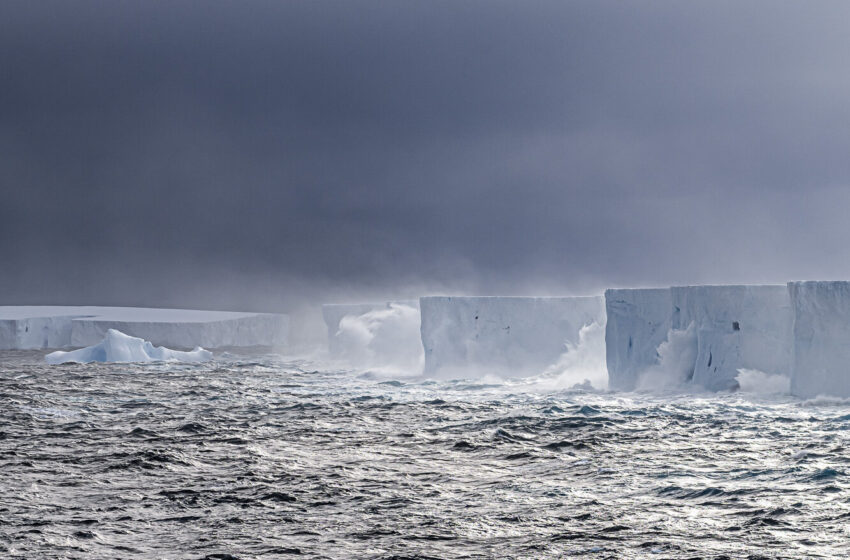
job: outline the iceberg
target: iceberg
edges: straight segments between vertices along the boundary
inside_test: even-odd
[[[850,281],[820,281],[816,282],[790,282],[788,286],[793,314],[793,356],[791,376],[791,394],[803,398],[813,398],[821,395],[845,398],[850,398]]]
[[[605,291],[605,300],[607,319],[605,334],[606,356],[609,388],[613,390],[629,391],[637,388],[638,378],[643,372],[659,363],[660,358],[658,349],[667,339],[672,317],[672,302],[671,291],[668,287],[656,289],[610,289]]]
[[[730,285],[726,286],[684,286],[665,289],[623,289],[606,291],[606,353],[610,388],[618,390],[681,388],[690,385],[713,391],[737,389],[739,384],[738,378],[743,370],[754,370],[770,375],[789,376],[791,364],[792,324],[791,302],[785,286]]]
[[[601,325],[605,322],[604,297],[462,297],[432,296],[420,298],[421,320],[421,335],[425,359],[424,372],[429,375],[437,373],[467,375],[471,369],[483,373],[518,376],[541,373],[557,362],[568,347],[579,345],[581,328],[594,323]]]
[[[64,311],[60,311],[54,316],[50,314],[56,308],[46,308],[42,310],[37,308],[5,307],[0,307],[0,350],[17,350],[43,348],[59,348],[66,347],[71,345],[72,316],[61,315]]]
[[[78,306],[0,306],[0,349],[27,349],[77,347],[95,344],[104,338],[109,329],[117,329],[130,335],[143,338],[157,344],[189,348],[200,346],[213,348],[225,346],[283,346],[287,342],[289,327],[289,316],[280,314],[146,308]]]
[[[675,331],[685,331],[692,325],[696,332],[696,356],[692,380],[693,384],[712,391],[737,389],[739,369],[755,370],[773,375],[789,375],[791,362],[792,318],[790,299],[785,285],[728,285],[723,286],[691,286],[671,288],[672,306],[671,328]]]
[[[212,357],[212,353],[199,347],[191,351],[180,351],[154,346],[151,342],[135,337],[129,336],[115,329],[108,329],[104,339],[100,342],[91,346],[72,351],[56,351],[44,356],[47,364],[106,362],[141,362],[164,361],[198,362],[209,361]]]

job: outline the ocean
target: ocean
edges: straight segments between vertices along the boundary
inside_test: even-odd
[[[219,354],[214,361],[200,364],[99,364],[47,366],[41,352],[0,352],[0,552],[4,558],[155,559],[352,558],[845,558],[850,556],[850,403],[839,400],[802,401],[782,394],[617,393],[558,387],[537,379],[428,379],[345,369],[330,363],[268,354]]]

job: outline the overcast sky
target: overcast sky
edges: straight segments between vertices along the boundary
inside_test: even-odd
[[[850,2],[580,2],[376,2],[82,2],[5,1],[0,12],[0,303],[71,303],[285,309],[305,297],[311,301],[413,296],[422,293],[595,294],[606,287],[850,278]]]

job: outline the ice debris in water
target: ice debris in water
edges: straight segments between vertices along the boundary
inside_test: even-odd
[[[142,362],[165,361],[201,362],[212,359],[212,353],[198,346],[192,351],[179,351],[166,348],[153,346],[151,342],[127,335],[115,329],[109,329],[104,339],[98,344],[72,351],[57,351],[44,356],[47,364],[105,362]]]

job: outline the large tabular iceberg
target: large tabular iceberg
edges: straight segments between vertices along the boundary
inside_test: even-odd
[[[0,307],[0,349],[62,348],[72,346],[88,346],[102,340],[110,328],[149,340],[153,343],[188,348],[196,346],[214,347],[231,346],[282,346],[286,344],[289,326],[288,316],[277,314],[168,309],[113,307],[39,306]]]
[[[793,332],[794,338],[794,352],[792,369],[791,392],[798,397],[809,398],[824,395],[850,398],[850,281],[822,281],[818,282],[793,282],[788,285],[794,316]]]
[[[659,363],[659,347],[667,338],[671,326],[672,306],[671,292],[669,288],[657,289],[610,289],[605,292],[607,322],[605,335],[607,368],[609,376],[609,388],[616,390],[635,390],[640,374]]]
[[[464,375],[472,369],[482,373],[495,373],[501,375],[522,375],[539,373],[556,363],[569,345],[578,345],[581,328],[594,323],[601,325],[605,322],[604,298],[599,297],[424,297],[420,299],[421,317],[421,334],[425,355],[425,374],[433,374],[439,372]]]
[[[791,335],[792,313],[786,286],[730,286],[686,286],[667,289],[641,289],[609,290],[605,293],[608,321],[606,329],[606,348],[610,387],[617,390],[678,387],[691,384],[709,390],[729,390],[737,388],[741,370],[756,370],[766,374],[787,376],[790,372],[792,339]]]
[[[69,352],[59,351],[48,354],[45,358],[48,364],[103,362],[142,362],[165,361],[200,362],[212,359],[212,353],[199,347],[187,352],[158,347],[140,338],[129,336],[114,329],[108,329],[104,339],[97,344]]]
[[[730,390],[738,387],[737,378],[741,369],[756,370],[774,375],[786,375],[790,374],[792,317],[789,296],[785,286],[760,286],[730,285],[726,286],[692,286],[671,288],[673,309],[672,318],[672,330],[682,331],[693,325],[696,331],[696,359],[693,372],[693,384],[711,390]]]

